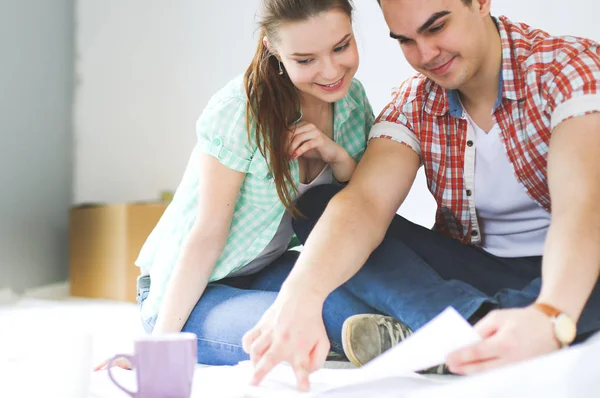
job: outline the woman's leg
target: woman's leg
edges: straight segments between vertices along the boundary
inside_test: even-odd
[[[217,283],[209,283],[181,331],[197,334],[197,351],[199,363],[211,365],[234,365],[250,358],[243,350],[241,341],[244,334],[254,326],[273,302],[277,294],[273,292],[266,292],[246,289],[252,280],[252,276],[226,279]],[[150,289],[150,277],[146,276],[138,279],[138,302],[142,307]],[[156,319],[142,319],[142,324],[146,333],[152,333]]]
[[[190,315],[182,331],[196,334],[198,339],[198,363],[210,365],[233,365],[250,358],[242,349],[242,339],[245,333],[255,326],[269,307],[273,304],[284,281],[293,267],[299,253],[294,251],[287,251],[278,259],[257,274],[245,277],[227,279],[209,284]],[[344,320],[350,316],[362,313],[379,313],[363,303],[342,287],[330,294],[324,305],[323,315],[332,350],[342,354],[341,331]]]
[[[219,283],[210,283],[190,315],[182,331],[196,333],[198,340],[198,363],[210,365],[234,365],[241,361],[248,360],[249,356],[242,350],[242,339],[245,333],[257,324],[264,313],[271,305],[277,296],[276,292],[241,289]]]

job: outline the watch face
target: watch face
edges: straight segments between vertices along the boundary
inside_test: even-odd
[[[560,342],[564,344],[568,344],[572,343],[575,338],[576,334],[576,326],[574,322],[565,314],[561,314],[556,317],[555,324],[555,328],[556,336]]]

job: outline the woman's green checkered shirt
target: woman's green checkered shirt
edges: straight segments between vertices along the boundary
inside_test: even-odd
[[[248,140],[246,121],[246,107],[247,101],[243,85],[243,77],[239,75],[211,98],[196,124],[198,142],[193,151],[189,162],[172,201],[145,243],[135,264],[151,273],[152,288],[143,306],[143,316],[147,319],[157,314],[174,266],[177,261],[182,245],[194,222],[198,199],[198,158],[200,151],[209,154],[231,169],[246,173],[235,207],[229,235],[223,251],[213,270],[210,281],[217,281],[242,268],[256,258],[270,242],[277,230],[285,210],[278,196],[267,162],[258,149],[256,143]],[[343,147],[357,162],[363,154],[374,116],[362,84],[354,78],[346,96],[334,104],[334,141]],[[295,183],[299,185],[299,171],[297,161],[292,161],[292,175]]]

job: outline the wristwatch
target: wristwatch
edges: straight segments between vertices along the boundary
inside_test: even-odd
[[[554,327],[554,334],[562,348],[566,347],[572,343],[576,336],[576,324],[573,319],[558,309],[548,304],[542,303],[536,303],[532,306],[542,312],[550,318]]]

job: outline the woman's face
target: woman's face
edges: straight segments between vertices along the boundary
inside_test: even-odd
[[[351,19],[346,13],[336,8],[322,13],[305,21],[285,23],[278,28],[275,49],[281,60],[287,74],[302,95],[312,97],[330,103],[334,102],[345,96],[348,91],[351,82],[358,68],[359,60],[356,42],[353,35]]]

